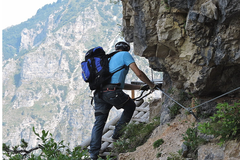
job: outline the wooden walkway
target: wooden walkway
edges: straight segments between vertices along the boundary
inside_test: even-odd
[[[117,156],[116,154],[111,152],[113,147],[113,142],[111,138],[114,129],[116,124],[120,118],[121,114],[118,114],[118,115],[107,123],[106,124],[103,131],[102,142],[102,144],[100,152],[100,156],[106,156],[111,154],[113,156]],[[135,123],[148,122],[149,118],[149,103],[145,102],[141,101],[135,101],[136,105],[137,106],[135,110],[132,118],[130,122],[131,123]],[[87,140],[84,141],[79,145],[83,148],[89,148],[91,138],[90,136]]]

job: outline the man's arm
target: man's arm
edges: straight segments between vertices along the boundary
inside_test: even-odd
[[[148,85],[150,85],[148,86],[152,88],[154,87],[154,83],[151,82],[144,72],[141,71],[137,66],[135,62],[133,64],[132,62],[129,66],[139,79]],[[128,89],[135,90],[140,89],[140,86],[139,85],[135,85],[125,84],[125,85],[124,89]]]
[[[139,90],[141,86],[142,85],[136,85],[125,83],[124,86],[124,90]]]

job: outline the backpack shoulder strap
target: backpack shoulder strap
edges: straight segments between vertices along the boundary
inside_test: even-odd
[[[110,54],[107,54],[107,57],[110,58],[114,55],[120,51],[113,51],[115,52],[111,52]]]
[[[126,69],[128,68],[126,67],[128,66],[124,65],[112,73],[110,74],[112,75],[117,72],[125,68]],[[115,51],[107,55],[108,58],[110,58],[117,53],[121,51]]]
[[[127,69],[127,67],[128,66],[124,65],[112,73],[110,74],[112,75],[119,71],[123,69]]]

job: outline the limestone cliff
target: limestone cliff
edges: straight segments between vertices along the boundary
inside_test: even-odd
[[[187,0],[150,0],[137,1],[129,0],[123,0],[123,29],[126,40],[134,43],[135,48],[134,53],[140,56],[143,56],[149,59],[150,64],[155,70],[162,71],[168,74],[172,82],[174,87],[193,93],[197,96],[213,96],[230,90],[240,86],[240,27],[240,5],[237,0],[226,0],[222,1],[206,0],[197,0],[193,1]]]
[[[134,43],[134,53],[147,58],[151,67],[155,70],[164,72],[163,91],[178,101],[181,101],[185,107],[194,106],[197,98],[198,103],[202,103],[210,99],[237,88],[240,86],[240,7],[238,0],[140,0],[122,0],[123,6],[123,31],[126,41]],[[157,138],[164,137],[168,139],[168,145],[160,149],[166,154],[159,158],[165,160],[170,152],[181,148],[182,140],[178,138],[182,133],[186,131],[186,125],[178,121],[186,120],[183,109],[181,116],[174,120],[170,113],[170,108],[174,106],[174,102],[164,95],[160,106],[161,124],[148,142],[144,145],[138,148],[136,152],[121,155],[119,159],[129,159],[133,158],[140,159],[156,159],[157,152],[149,148]],[[219,148],[212,144],[199,148],[198,159],[239,159],[240,155],[235,153],[239,152],[239,144],[233,142],[226,144],[226,148]],[[220,100],[212,102],[198,108],[195,112],[203,114],[212,115],[216,110],[216,104],[220,102],[231,102],[240,100],[240,91],[238,90]],[[194,122],[191,120],[187,119],[190,122]],[[171,125],[166,126],[167,123]],[[152,153],[146,154],[148,152]]]

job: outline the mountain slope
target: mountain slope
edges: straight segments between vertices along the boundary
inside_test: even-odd
[[[83,61],[85,53],[91,48],[97,46],[102,46],[108,54],[113,51],[113,47],[120,37],[120,26],[122,19],[122,6],[119,4],[113,4],[106,0],[94,0],[90,1],[86,0],[58,0],[57,2],[46,6],[38,10],[37,14],[27,21],[15,26],[3,30],[3,107],[3,143],[7,143],[13,145],[19,144],[21,139],[25,139],[32,146],[36,146],[37,142],[32,130],[33,125],[38,133],[43,129],[53,134],[56,140],[63,140],[68,143],[73,147],[79,144],[90,135],[94,119],[94,110],[90,103],[91,99],[89,96],[91,93],[86,83],[82,80],[80,63]],[[145,72],[150,74],[146,59],[142,59],[133,55],[140,68]],[[137,80],[136,76],[130,71],[127,82],[131,80]],[[119,111],[113,109],[110,114],[110,118],[116,115]],[[161,75],[155,74],[154,78],[161,78]]]
[[[85,138],[89,136],[93,121],[93,109],[90,104],[90,91],[87,84],[82,81],[81,74],[80,63],[83,59],[86,52],[90,48],[98,45],[103,46],[106,51],[110,51],[119,36],[119,29],[118,25],[121,21],[121,6],[112,4],[107,1],[59,0],[58,2],[45,6],[38,10],[37,14],[27,21],[7,29],[3,30],[3,115],[3,142],[15,145],[19,143],[21,138],[26,139],[30,145],[35,146],[36,142],[32,130],[33,125],[37,130],[48,130],[55,135],[56,139],[64,140],[74,146],[78,144]]]

